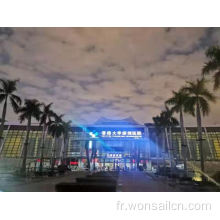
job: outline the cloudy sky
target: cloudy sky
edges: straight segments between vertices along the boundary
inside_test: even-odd
[[[220,28],[215,28],[15,28],[11,29],[0,29],[0,78],[20,79],[18,93],[24,98],[36,98],[45,103],[54,102],[54,110],[58,113],[64,113],[66,119],[81,123],[92,123],[102,116],[114,119],[118,119],[131,116],[140,123],[151,122],[153,116],[157,115],[164,107],[164,101],[171,96],[171,90],[177,90],[184,85],[186,80],[193,80],[201,76],[201,68],[206,60],[204,52],[208,46],[219,43],[220,37]],[[220,125],[219,111],[220,105],[220,100],[215,104],[210,105],[212,110],[210,116],[204,119],[204,125]],[[6,120],[17,122],[17,117],[10,109]],[[186,115],[186,125],[195,125],[195,120]],[[216,94],[220,97],[219,90]]]

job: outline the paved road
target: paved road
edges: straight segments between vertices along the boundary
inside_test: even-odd
[[[129,172],[125,173],[121,172],[119,176],[118,182],[118,186],[117,191],[126,192],[171,192],[180,191],[177,187],[173,186],[172,185],[168,180],[162,177],[163,178],[158,178],[143,172]]]
[[[16,177],[11,174],[1,174],[0,177],[0,191],[7,192],[55,192],[55,186],[57,183],[64,182],[75,182],[75,178],[78,177],[82,177],[86,176],[86,172],[74,172],[69,175],[54,177],[47,177],[41,178],[41,177],[34,179],[26,178],[22,178]]]
[[[175,182],[164,177],[156,177],[153,175],[142,172],[120,172],[118,180],[117,189],[118,192],[169,192],[192,191],[196,191],[200,189],[195,189],[190,186],[186,186],[179,184],[175,184]],[[11,174],[0,174],[0,191],[13,192],[55,192],[55,184],[62,182],[75,182],[75,178],[80,177],[84,177],[88,174],[85,172],[74,172],[62,177],[50,177],[38,178],[34,179],[17,177]],[[216,191],[216,188],[211,188],[204,191]]]
[[[11,174],[0,174],[0,191],[13,192],[55,192],[55,185],[60,182],[75,182],[75,177],[82,177],[86,176],[86,172],[75,172],[68,176],[58,177],[51,177],[31,179],[27,178],[22,178],[16,177]],[[130,192],[145,192],[149,191],[153,192],[176,191],[175,188],[169,186],[167,181],[159,178],[152,177],[142,172],[122,172],[119,174],[117,191]]]

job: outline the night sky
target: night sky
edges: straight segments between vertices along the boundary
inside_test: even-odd
[[[45,103],[54,102],[54,110],[58,113],[65,113],[65,119],[80,123],[92,123],[102,116],[113,119],[119,119],[131,116],[140,123],[152,122],[152,117],[160,113],[164,105],[164,101],[170,97],[172,90],[177,90],[184,85],[186,80],[192,80],[201,76],[201,69],[206,59],[204,52],[208,46],[219,43],[220,37],[220,28],[214,28],[15,28],[0,32],[0,78],[20,79],[18,94],[25,98],[36,98]],[[204,119],[204,125],[220,125],[219,111],[220,107],[220,99],[216,104],[212,104],[210,116]],[[10,108],[6,119],[11,122],[18,122],[17,117]],[[186,125],[195,125],[196,120],[186,115]],[[216,93],[220,97],[220,89]]]

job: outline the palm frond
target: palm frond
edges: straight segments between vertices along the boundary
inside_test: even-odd
[[[17,102],[15,101],[16,100],[11,97],[10,98],[10,101],[13,109],[15,113],[17,113],[19,108],[19,106]]]
[[[208,104],[207,100],[202,97],[199,97],[199,102],[200,108],[203,114],[203,116],[205,116],[209,114],[210,110],[209,104]]]
[[[179,121],[174,117],[171,117],[170,121],[171,119],[171,125],[174,126],[178,126],[179,125]]]
[[[40,123],[38,124],[42,125],[46,123],[47,116],[44,114],[43,115],[43,111],[40,119]]]
[[[202,89],[201,90],[200,95],[207,99],[208,100],[214,102],[216,101],[216,98],[208,89],[204,88]]]
[[[219,71],[215,73],[214,78],[214,90],[218,89],[220,86],[220,71]]]
[[[176,103],[176,97],[174,97],[176,96],[172,97],[165,101],[165,104],[168,105],[175,105]]]
[[[38,121],[40,120],[40,116],[42,112],[40,110],[37,106],[35,111],[33,111],[32,116],[34,118]]]
[[[218,45],[214,45],[214,46],[209,47],[206,51],[205,53],[208,58],[213,59],[214,58],[220,60],[220,47]]]
[[[181,106],[176,105],[172,107],[171,106],[171,110],[174,114],[174,112],[178,113],[180,110]]]
[[[63,123],[61,122],[63,122],[62,118],[64,117],[64,114],[58,115],[55,113],[54,115],[55,121]]]
[[[189,113],[194,116],[195,116],[195,107],[197,102],[197,98],[195,97],[190,97],[186,100],[184,108],[184,111]]]
[[[4,91],[4,92],[7,91],[8,85],[8,80],[2,79],[0,79],[0,81],[2,88]]]
[[[216,98],[206,87],[206,85],[207,81],[203,78],[202,79],[198,79],[194,82],[189,83],[188,82],[189,86],[182,89],[187,92],[189,94],[189,98],[187,102],[186,103],[185,110],[191,112],[191,113],[194,117],[195,113],[195,108],[197,104],[201,100],[204,105],[203,114],[204,115],[209,113],[209,105],[208,101],[210,101],[215,102]]]
[[[18,81],[19,80],[8,80],[8,93],[12,94],[14,92],[17,90],[16,85]]]
[[[20,114],[19,118],[20,122],[21,123],[27,119],[28,119],[29,114],[26,112],[22,112],[24,113]]]
[[[12,94],[10,95],[12,99],[13,98],[15,102],[19,105],[23,104],[22,103],[22,101],[20,97],[16,95]]]
[[[48,129],[49,135],[50,133],[53,137],[57,137],[57,138],[61,136],[61,135],[65,135],[65,128],[64,124],[57,121],[50,121]]]
[[[187,94],[189,94],[194,93],[195,87],[192,83],[191,85],[191,82],[188,82],[189,85],[190,83],[190,85],[182,87],[181,90]]]
[[[214,90],[218,89],[220,86],[220,73],[219,75],[220,69],[220,46],[218,45],[210,47],[206,52],[206,55],[209,59],[210,60],[206,63],[205,64],[202,71],[203,74],[209,74],[207,73],[212,72],[217,71],[214,74]]]
[[[27,117],[32,117],[36,119],[37,120],[41,119],[40,118],[40,114],[41,114],[40,108],[42,104],[41,103],[40,104],[38,100],[34,99],[26,99],[24,103],[24,106],[20,107],[17,112],[20,113],[20,120],[23,121],[23,120],[29,118]]]
[[[3,94],[0,94],[0,103],[1,103],[6,99],[7,95]]]
[[[202,69],[202,74],[207,75],[205,74],[209,74],[211,72],[216,70],[220,65],[220,63],[218,63],[214,60],[212,60],[206,63],[205,64]]]
[[[51,107],[53,103],[49,103],[48,105],[44,104],[42,104],[43,106],[43,110],[40,117],[40,125],[47,124],[47,122],[51,120],[51,117],[53,117],[55,113],[51,110]]]

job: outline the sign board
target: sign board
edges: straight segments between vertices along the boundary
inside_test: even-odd
[[[119,158],[122,158],[122,154],[120,153],[108,153],[107,156],[107,158],[117,158],[115,159]]]
[[[102,131],[101,132],[101,136],[103,137],[112,138],[116,137],[117,138],[122,138],[124,137],[129,138],[133,137],[131,138],[141,138],[142,136],[142,132],[140,131],[125,131],[121,130],[120,132],[120,130],[116,131],[104,130]]]

